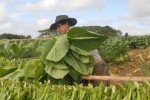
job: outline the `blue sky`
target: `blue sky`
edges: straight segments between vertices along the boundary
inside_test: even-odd
[[[78,22],[76,26],[86,26],[90,25],[94,26],[95,25],[104,26],[108,25],[116,29],[120,30],[124,33],[128,31],[129,35],[143,35],[150,34],[150,0],[60,0],[8,0],[0,0],[0,34],[5,33],[12,33],[26,35],[30,35],[35,38],[39,35],[38,30],[41,30],[49,28],[49,27],[54,21],[56,16],[58,15],[62,15],[66,14],[70,17],[75,17],[78,21]]]

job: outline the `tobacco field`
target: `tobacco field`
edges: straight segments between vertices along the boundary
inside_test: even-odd
[[[98,87],[93,87],[91,83],[86,86],[82,85],[82,76],[91,75],[93,70],[94,62],[91,51],[97,49],[102,57],[108,65],[110,69],[110,76],[150,76],[150,35],[144,36],[130,36],[126,37],[122,36],[110,37],[85,31],[79,28],[72,28],[66,35],[58,36],[53,36],[48,39],[22,40],[0,40],[0,94],[1,100],[150,100],[150,83],[147,81],[139,82],[129,81],[124,83],[110,82],[110,86],[105,86],[102,82]]]

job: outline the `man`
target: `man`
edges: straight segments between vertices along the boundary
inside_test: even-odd
[[[76,25],[77,21],[75,18],[71,18],[66,15],[58,15],[60,16],[56,16],[55,23],[54,23],[50,26],[50,30],[55,30],[60,34],[66,34],[66,33],[72,26]],[[102,59],[97,50],[94,50],[92,53],[93,56],[96,62],[96,64],[94,66],[93,75],[101,75],[101,76],[105,75],[109,75],[108,68],[106,64]],[[94,85],[92,86],[98,86],[100,82],[101,81],[96,81],[94,80],[90,82]],[[110,83],[107,81],[104,83],[107,85]]]
[[[50,26],[50,30],[55,30],[60,34],[64,34],[73,26],[77,23],[77,20],[74,18],[70,18],[66,15],[59,15],[61,16],[56,16],[55,23],[54,23]]]

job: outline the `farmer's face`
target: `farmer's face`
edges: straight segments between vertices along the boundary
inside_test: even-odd
[[[69,30],[69,26],[67,22],[64,24],[62,24],[58,23],[57,25],[57,29],[56,29],[59,34],[64,34]]]

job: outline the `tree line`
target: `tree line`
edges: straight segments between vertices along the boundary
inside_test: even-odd
[[[8,33],[2,33],[4,34],[0,34],[0,39],[30,39],[33,38],[29,35],[27,36],[14,34]]]
[[[109,26],[79,26],[86,30],[94,32],[100,34],[112,36],[118,36],[122,35],[122,32],[119,30],[117,30]],[[56,31],[48,29],[44,29],[46,30],[39,30],[38,32],[40,33],[39,37],[45,37],[51,35],[58,34]]]
[[[122,34],[123,33],[119,30],[117,30],[109,26],[79,26],[86,30],[94,32],[100,34],[112,36],[121,36]],[[31,39],[32,38],[29,34],[28,36],[13,34],[9,33],[5,33],[0,35],[0,39]],[[56,31],[48,29],[43,29],[45,30],[39,30],[38,32],[40,33],[38,37],[38,38],[42,38],[47,37],[51,35],[55,35],[58,34]]]

